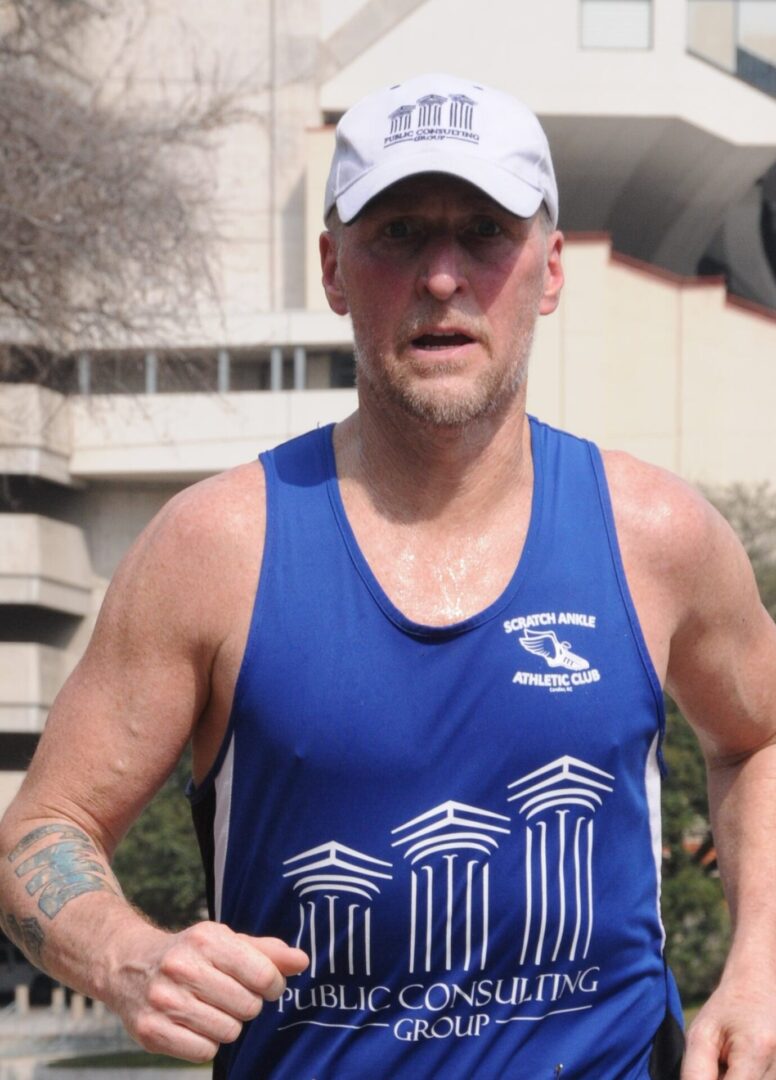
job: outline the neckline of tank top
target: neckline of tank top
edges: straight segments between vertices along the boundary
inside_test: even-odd
[[[538,435],[539,421],[529,415],[533,466],[533,487],[530,518],[524,544],[513,573],[500,595],[482,610],[458,622],[442,625],[420,623],[407,617],[393,602],[381,585],[364,555],[353,531],[345,509],[337,474],[333,440],[334,423],[319,429],[325,462],[325,479],[331,507],[344,542],[355,568],[383,614],[402,631],[416,638],[441,640],[453,638],[475,629],[497,617],[516,595],[528,572],[528,567],[537,549],[542,517],[545,465]]]

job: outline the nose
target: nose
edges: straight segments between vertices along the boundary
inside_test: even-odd
[[[466,279],[463,264],[463,254],[459,249],[454,238],[445,236],[436,238],[428,242],[423,253],[423,259],[418,277],[418,292],[420,296],[429,295],[440,301],[447,301],[466,286]]]

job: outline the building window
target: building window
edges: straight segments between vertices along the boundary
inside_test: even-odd
[[[581,0],[580,39],[582,48],[619,49],[649,49],[652,45],[652,0]]]
[[[689,0],[687,48],[691,54],[727,71],[776,98],[776,0]]]

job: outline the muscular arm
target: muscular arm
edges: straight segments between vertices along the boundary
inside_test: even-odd
[[[260,469],[250,466],[187,491],[171,502],[140,538],[120,568],[107,594],[89,649],[56,700],[24,785],[0,826],[0,910],[4,928],[35,963],[75,989],[108,1002],[143,1046],[198,1061],[211,1059],[220,1043],[236,1039],[243,1022],[259,1013],[263,1000],[281,994],[284,975],[303,969],[305,956],[275,940],[250,938],[206,922],[174,936],[154,927],[125,901],[108,864],[116,846],[137,815],[168,776],[192,736],[199,772],[206,768],[226,724],[238,658],[244,643],[261,548]]]
[[[665,675],[667,688],[696,732],[706,761],[710,810],[720,869],[733,923],[732,946],[719,988],[699,1015],[689,1033],[682,1080],[717,1080],[721,1068],[729,1080],[776,1076],[776,860],[776,626],[761,605],[748,559],[729,526],[705,501],[675,478],[628,461],[615,461],[613,494],[620,493],[618,523],[624,536],[623,552],[650,644]],[[636,506],[628,503],[634,490]]]
[[[737,542],[722,523],[711,521],[705,539],[707,555],[695,572],[695,602],[689,606],[672,645],[668,688],[699,736],[706,760],[710,813],[719,865],[733,927],[732,945],[719,987],[690,1030],[684,1080],[716,1080],[719,1061],[725,1063],[729,1080],[776,1076],[776,1019],[773,1004],[776,993],[776,698],[776,627],[760,603],[752,572]]]

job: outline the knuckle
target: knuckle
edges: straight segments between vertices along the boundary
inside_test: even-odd
[[[258,1016],[262,1010],[264,1002],[263,998],[259,996],[254,996],[243,1006],[238,1014],[239,1019],[244,1022],[248,1022]]]
[[[688,1046],[701,1046],[716,1041],[717,1031],[717,1026],[710,1021],[703,1018],[698,1018],[691,1025],[687,1033],[686,1039]]]
[[[770,1062],[773,1057],[776,1040],[770,1033],[762,1032],[756,1032],[750,1038],[749,1045],[752,1058],[756,1061]]]
[[[262,997],[271,1001],[281,996],[285,987],[285,980],[275,967],[273,962],[267,956],[260,956],[256,974],[256,986]]]
[[[134,1036],[143,1048],[147,1050],[154,1050],[159,1048],[160,1044],[160,1026],[157,1017],[150,1011],[139,1014],[134,1023]]]
[[[160,982],[154,982],[150,986],[147,992],[147,1000],[149,1005],[155,1012],[166,1013],[172,1011],[175,1006],[176,1000],[176,996],[172,988],[167,984]]]
[[[191,973],[191,963],[183,950],[178,948],[173,948],[166,953],[161,960],[159,966],[160,973],[175,982],[185,982]]]
[[[230,1043],[234,1042],[239,1038],[243,1025],[239,1020],[232,1018],[228,1023],[224,1024],[224,1029],[219,1040],[223,1043]]]
[[[284,994],[286,987],[286,980],[281,976],[275,975],[268,983],[263,993],[264,1000],[273,1001],[277,1001]]]
[[[205,921],[193,925],[183,932],[183,938],[188,940],[193,947],[198,949],[206,947],[213,939],[218,937],[219,928],[219,924]]]

